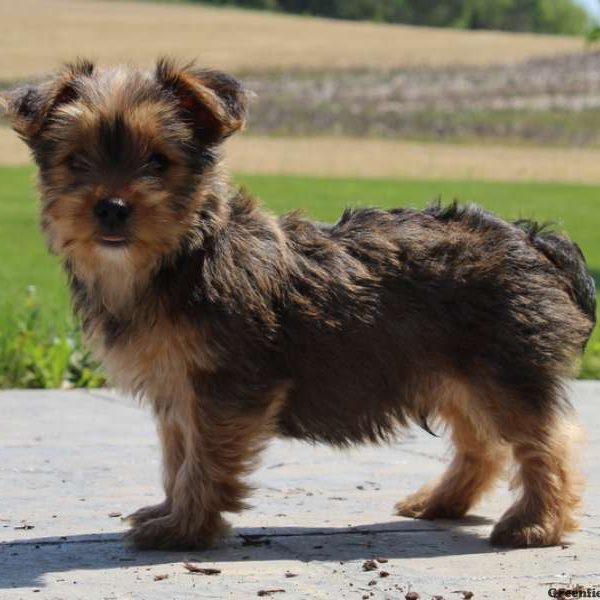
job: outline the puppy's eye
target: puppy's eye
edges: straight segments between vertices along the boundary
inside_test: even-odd
[[[70,170],[76,173],[81,173],[87,170],[88,165],[85,159],[79,155],[75,154],[70,154],[66,160],[66,164]]]
[[[153,170],[157,172],[161,173],[167,170],[171,163],[170,159],[165,155],[158,152],[153,152],[148,158],[148,167]]]

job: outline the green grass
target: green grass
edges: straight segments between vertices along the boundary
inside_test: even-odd
[[[37,207],[33,169],[26,167],[10,168],[0,168],[0,220],[2,231],[0,238],[0,370],[0,386],[52,387],[66,381],[73,385],[94,385],[102,382],[95,375],[88,356],[81,351],[77,328],[71,316],[64,277],[55,258],[48,256],[37,225]],[[447,202],[456,199],[466,202],[476,202],[508,218],[533,218],[543,221],[554,221],[579,243],[587,256],[590,268],[600,284],[600,230],[599,187],[564,184],[542,184],[346,179],[239,175],[237,180],[262,199],[266,206],[278,213],[301,207],[312,218],[324,221],[335,220],[346,206],[371,205],[386,207],[406,205],[421,206],[438,196]],[[600,334],[596,332],[583,364],[582,377],[600,377]]]

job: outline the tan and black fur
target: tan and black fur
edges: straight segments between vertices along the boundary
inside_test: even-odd
[[[494,528],[492,543],[519,546],[555,544],[576,527],[575,513],[580,500],[579,481],[571,459],[576,427],[563,384],[589,337],[595,321],[595,290],[578,247],[567,239],[529,222],[508,223],[474,206],[433,205],[424,210],[347,210],[335,225],[315,224],[294,213],[278,218],[262,210],[254,199],[230,186],[220,167],[219,144],[244,124],[247,99],[239,83],[230,76],[162,60],[151,71],[128,66],[101,70],[86,62],[76,63],[41,85],[22,88],[4,96],[2,103],[15,129],[30,146],[39,169],[43,226],[50,248],[63,259],[85,335],[117,387],[142,397],[154,409],[163,450],[165,502],[133,513],[130,537],[140,548],[193,548],[210,544],[227,530],[222,512],[243,510],[249,489],[243,480],[267,440],[277,435],[342,446],[386,440],[404,426],[442,420],[450,428],[456,454],[443,478],[397,504],[397,514],[426,519],[461,517],[492,487],[510,458],[516,463],[517,501]],[[101,236],[93,210],[105,198],[117,199],[129,212],[120,237]]]

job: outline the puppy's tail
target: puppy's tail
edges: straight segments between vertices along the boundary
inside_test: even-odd
[[[569,292],[573,300],[592,323],[590,334],[596,322],[596,292],[594,280],[588,271],[584,256],[578,245],[564,236],[554,232],[545,230],[545,226],[529,221],[521,221],[514,223],[527,234],[533,246],[545,255],[562,273]]]

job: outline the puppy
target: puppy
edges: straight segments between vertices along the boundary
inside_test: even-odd
[[[131,538],[140,548],[198,548],[211,544],[228,530],[222,512],[243,510],[249,489],[243,480],[266,442],[275,435],[340,446],[387,440],[412,421],[423,426],[437,418],[450,428],[455,455],[443,477],[396,504],[398,515],[428,519],[461,517],[493,486],[510,456],[515,462],[519,498],[495,526],[490,540],[496,545],[541,546],[556,544],[577,526],[575,512],[580,500],[578,477],[571,461],[575,426],[563,386],[595,323],[595,289],[578,247],[560,234],[548,232],[530,222],[508,223],[475,207],[433,205],[424,210],[347,210],[335,225],[315,224],[294,213],[278,218],[262,210],[245,192],[232,188],[221,170],[220,143],[245,125],[247,98],[239,82],[226,74],[162,60],[152,70],[130,67],[99,69],[89,62],[79,61],[43,83],[5,94],[2,101],[11,124],[29,146],[39,170],[42,224],[51,251],[60,256],[69,279],[75,309],[88,342],[117,387],[147,401],[156,416],[164,458],[165,502],[131,514]]]

